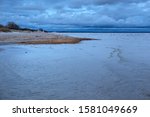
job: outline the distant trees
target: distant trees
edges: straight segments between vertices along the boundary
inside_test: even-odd
[[[9,32],[15,30],[26,31],[30,31],[34,32],[35,31],[47,32],[49,32],[41,28],[39,29],[34,29],[26,28],[22,28],[17,24],[14,22],[9,22],[5,25],[0,24],[0,32]]]
[[[0,26],[0,28],[3,28],[4,27],[1,23]]]
[[[10,30],[1,24],[0,25],[0,32],[10,32]]]
[[[5,25],[0,24],[0,32],[10,32],[12,30],[10,29],[19,30],[20,28],[16,23],[12,22],[8,22],[7,25],[3,26]]]
[[[39,31],[43,32],[44,30],[41,28],[39,28]]]
[[[20,29],[19,25],[15,24],[17,23],[12,22],[8,22],[8,24],[6,26],[7,28],[12,29],[16,29],[16,30]]]

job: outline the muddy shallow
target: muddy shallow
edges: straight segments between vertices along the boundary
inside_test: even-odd
[[[89,41],[85,41],[78,44],[68,45],[70,44],[52,45],[23,45],[11,44],[5,45],[1,44],[0,47],[0,99],[150,99],[150,60],[149,62],[150,54],[150,34],[142,33],[123,33],[125,34],[119,33],[75,33],[68,33],[64,35],[95,38],[96,39],[100,39],[102,40]]]

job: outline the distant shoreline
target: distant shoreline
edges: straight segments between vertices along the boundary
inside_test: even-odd
[[[150,33],[150,28],[126,28],[128,27],[124,28],[120,28],[118,27],[116,28],[83,28],[79,29],[81,28],[73,29],[67,29],[60,30],[58,29],[54,30],[50,30],[47,32],[51,32],[66,33]]]

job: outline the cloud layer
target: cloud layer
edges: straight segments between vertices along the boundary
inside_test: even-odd
[[[129,27],[139,27],[150,26],[150,0],[31,0],[1,0],[0,3],[0,23],[4,24],[9,21],[14,21],[18,23],[23,26],[27,25],[30,26],[46,27],[62,25],[63,26],[92,26],[96,27],[103,26]]]

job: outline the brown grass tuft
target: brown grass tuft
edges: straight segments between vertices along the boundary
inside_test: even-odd
[[[93,39],[79,38],[68,38],[64,39],[57,39],[43,40],[37,40],[29,41],[19,42],[17,43],[24,44],[74,44],[78,43],[83,40],[91,40]]]
[[[10,29],[3,27],[1,27],[0,30],[0,32],[10,32]]]
[[[0,33],[0,42],[16,43],[21,44],[75,44],[85,40],[94,40],[96,39],[85,38],[73,37],[67,36],[56,34],[51,33],[37,32],[17,32],[13,31],[9,33]],[[14,32],[16,33],[13,33]]]

